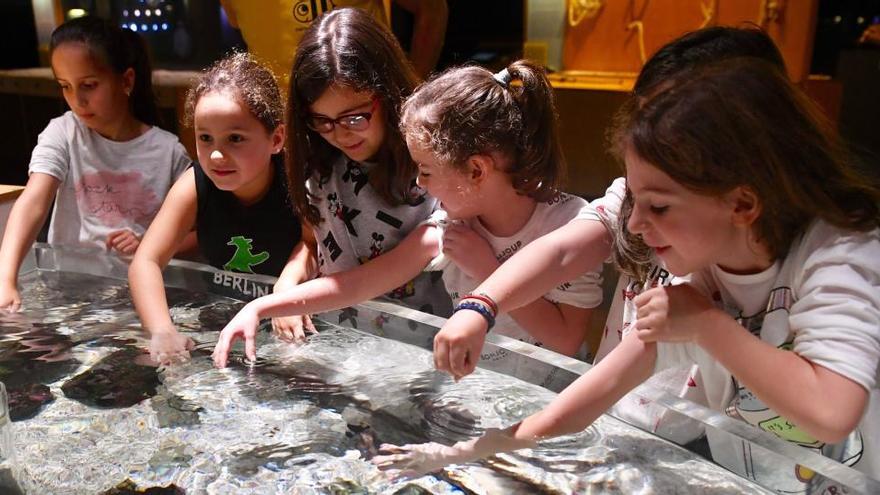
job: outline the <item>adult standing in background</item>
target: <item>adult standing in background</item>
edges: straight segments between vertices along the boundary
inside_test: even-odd
[[[220,0],[231,26],[240,30],[250,52],[271,69],[277,76],[281,87],[286,91],[289,85],[290,70],[296,49],[303,34],[314,19],[324,12],[343,7],[356,7],[365,10],[378,20],[389,26],[388,0]],[[433,69],[439,57],[444,40],[448,17],[448,8],[445,0],[393,0],[401,7],[412,14],[414,23],[409,56],[417,73],[424,79]]]

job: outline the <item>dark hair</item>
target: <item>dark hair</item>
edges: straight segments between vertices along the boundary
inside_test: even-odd
[[[476,66],[453,68],[421,86],[404,103],[400,127],[407,138],[437,156],[440,161],[447,165],[462,167],[471,155],[500,152],[511,162],[506,171],[511,177],[513,185],[518,192],[540,201],[550,200],[558,191],[560,182],[565,176],[565,164],[558,137],[556,113],[552,88],[542,68],[528,61],[522,60],[511,63],[506,69],[510,80],[520,82],[514,85],[496,80],[490,71]]]
[[[334,157],[341,152],[305,125],[309,108],[331,85],[347,86],[356,91],[369,91],[377,98],[387,124],[386,135],[377,157],[378,164],[369,170],[370,185],[390,206],[414,201],[412,187],[417,171],[398,128],[400,105],[418,84],[418,78],[393,34],[361,9],[343,8],[324,13],[309,26],[298,46],[291,73],[290,99],[288,105],[287,172],[291,198],[298,213],[314,225],[320,221],[320,214],[310,203],[304,183],[316,174],[324,178],[331,174]]]
[[[707,65],[679,75],[668,88],[654,95],[640,106],[634,106],[619,119],[615,135],[616,151],[620,157],[627,148],[685,187],[700,194],[720,195],[742,185],[751,188],[760,200],[761,213],[753,226],[753,232],[775,258],[784,257],[794,240],[805,231],[810,222],[817,218],[839,227],[857,230],[870,230],[880,224],[880,183],[855,169],[844,147],[819,110],[778,68],[754,58],[740,58]],[[618,261],[630,274],[643,275],[638,267],[646,261],[643,242],[630,238],[617,246]],[[626,225],[632,210],[632,198],[628,193],[619,218],[618,234],[626,235]]]
[[[684,71],[694,69],[706,64],[725,59],[741,57],[752,57],[761,59],[775,66],[784,72],[785,64],[782,56],[774,42],[765,31],[755,25],[747,24],[742,27],[718,26],[710,27],[687,33],[661,47],[645,64],[640,72],[633,89],[634,96],[646,97],[661,84]]]
[[[192,124],[195,107],[201,97],[209,92],[229,93],[244,105],[270,134],[283,122],[283,107],[282,98],[275,77],[272,72],[254,59],[251,54],[238,52],[230,54],[215,63],[202,74],[195,85],[187,93],[185,106],[186,112],[185,117],[187,123]]]
[[[131,30],[123,29],[108,21],[94,16],[85,16],[68,21],[56,28],[52,34],[50,44],[50,54],[62,44],[72,42],[85,44],[97,59],[104,62],[114,73],[121,74],[131,67],[135,75],[134,85],[129,98],[130,109],[135,118],[148,125],[159,125],[159,116],[156,101],[152,87],[152,68],[143,39]]]

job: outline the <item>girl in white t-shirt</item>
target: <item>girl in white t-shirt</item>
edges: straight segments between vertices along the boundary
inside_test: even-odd
[[[217,366],[225,366],[232,341],[244,337],[248,357],[255,358],[254,336],[261,318],[321,311],[347,306],[376,296],[407,281],[423,270],[442,270],[446,289],[458,304],[455,311],[466,310],[494,324],[497,313],[490,298],[470,292],[513,253],[536,238],[571,221],[589,210],[585,200],[557,192],[557,182],[564,176],[562,156],[557,137],[552,89],[542,69],[528,62],[518,61],[496,75],[478,66],[453,69],[420,87],[404,104],[401,123],[407,145],[419,168],[418,183],[442,203],[442,210],[411,233],[395,249],[353,269],[328,275],[247,304],[222,332],[214,354]],[[601,302],[600,275],[590,272],[575,278],[498,321],[498,332],[545,346],[569,356],[580,350],[591,309]],[[478,353],[466,357],[468,362],[477,363]]]
[[[880,480],[880,394],[877,389],[880,355],[880,186],[875,178],[860,173],[845,158],[838,140],[809,100],[776,68],[757,59],[734,59],[685,71],[653,94],[623,109],[613,139],[627,167],[620,212],[599,213],[619,220],[615,247],[620,265],[642,281],[652,276],[645,269],[656,258],[671,275],[691,274],[690,283],[648,288],[626,303],[624,318],[632,321],[620,344],[544,409],[509,428],[448,447],[431,444],[388,448],[375,462],[384,468],[416,473],[532,445],[539,439],[581,430],[655,371],[671,366],[698,364],[709,407],[795,443],[832,457]],[[843,493],[842,488],[818,474],[714,431],[707,431],[713,458],[720,464],[763,485],[787,492]],[[464,315],[454,315],[446,326],[477,326]]]
[[[40,135],[32,155],[27,185],[11,211],[0,251],[0,308],[17,309],[21,302],[17,287],[17,274],[22,261],[44,222],[54,198],[55,202],[48,239],[51,244],[101,247],[126,255],[132,255],[174,181],[191,162],[175,135],[157,128],[157,111],[151,85],[152,72],[143,42],[136,33],[95,17],[82,17],[63,24],[53,32],[50,45],[52,69],[70,111],[52,121]]]

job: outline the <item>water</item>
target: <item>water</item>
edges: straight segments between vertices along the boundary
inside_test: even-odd
[[[301,346],[278,343],[263,331],[256,365],[245,364],[238,346],[228,369],[214,369],[210,357],[217,333],[242,303],[208,293],[168,289],[168,297],[177,326],[198,343],[189,363],[162,369],[151,366],[145,356],[147,342],[141,333],[125,285],[118,280],[68,272],[33,271],[22,279],[23,313],[0,315],[0,380],[7,384],[16,458],[7,455],[9,445],[2,440],[9,430],[0,416],[0,471],[13,474],[0,479],[0,492],[65,493],[120,493],[123,486],[176,488],[187,493],[389,493],[756,493],[760,489],[687,451],[605,416],[581,434],[548,441],[537,448],[501,455],[408,482],[393,482],[368,462],[379,444],[436,441],[449,443],[480,433],[483,428],[504,426],[540,409],[556,396],[551,391],[483,369],[456,384],[434,369],[430,352],[316,319],[320,332]]]

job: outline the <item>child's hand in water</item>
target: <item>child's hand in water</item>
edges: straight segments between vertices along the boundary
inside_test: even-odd
[[[295,315],[297,316],[279,317],[271,319],[273,334],[285,342],[301,342],[305,340],[307,333],[312,334],[317,332],[308,315]]]
[[[253,303],[247,303],[224,328],[221,332],[216,346],[213,353],[214,362],[217,367],[221,368],[226,366],[229,351],[233,343],[238,339],[244,339],[245,343],[245,356],[253,362],[256,358],[255,336],[259,325],[260,319],[254,306]]]
[[[724,313],[715,307],[710,300],[689,284],[652,288],[633,298],[633,302],[637,308],[637,317],[635,328],[640,339],[646,342],[695,342],[701,333],[709,330],[713,320],[710,316],[715,312]]]
[[[535,446],[533,441],[514,438],[508,430],[489,428],[483,436],[456,443],[452,446],[447,446],[433,442],[422,444],[413,444],[401,446],[383,444],[379,450],[380,455],[373,457],[371,462],[381,470],[388,471],[396,477],[413,478],[438,470],[450,464],[461,464],[474,461],[490,455]]]
[[[130,255],[135,253],[140,243],[140,238],[130,230],[125,229],[112,232],[108,235],[106,242],[106,246],[108,250],[115,250],[122,254]]]
[[[190,356],[189,352],[194,347],[194,343],[190,338],[179,333],[174,327],[167,329],[151,331],[150,352],[150,356],[153,361],[161,365],[166,366],[176,362],[182,362],[188,360]]]
[[[480,358],[480,354],[485,341],[487,325],[485,318],[477,312],[469,310],[460,310],[451,316],[436,335],[434,339],[434,363],[437,370],[449,372],[457,380],[473,372]]]
[[[478,282],[482,282],[497,269],[500,264],[495,256],[494,251],[487,241],[476,232],[468,226],[460,223],[451,223],[445,229],[443,236],[443,253],[447,256],[467,275]]]
[[[21,301],[20,295],[15,284],[0,284],[0,310],[15,312],[19,310]]]

